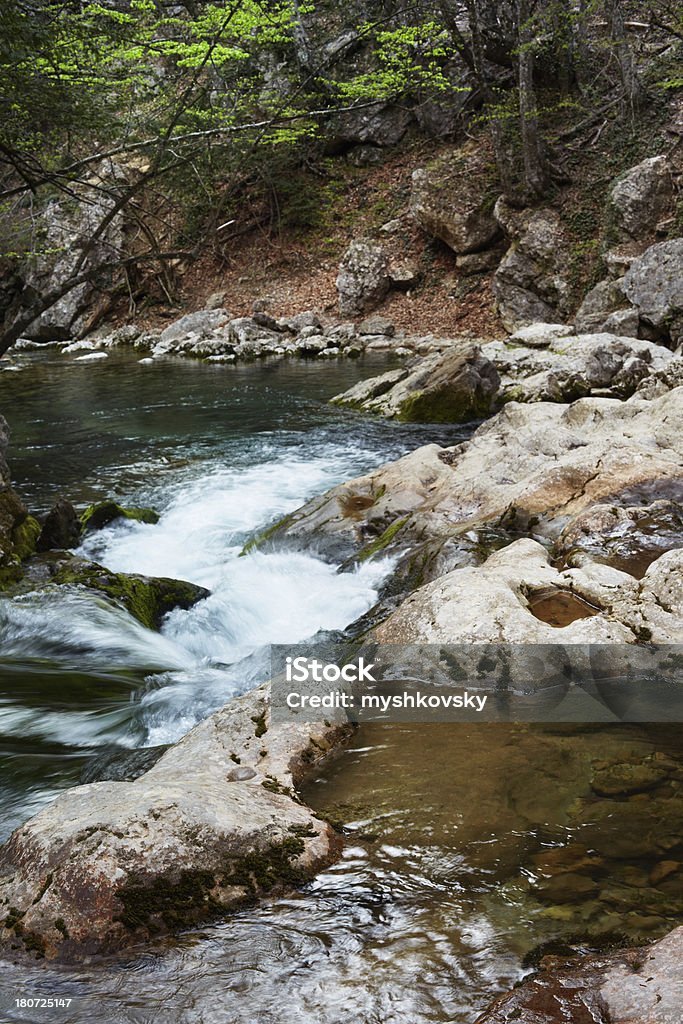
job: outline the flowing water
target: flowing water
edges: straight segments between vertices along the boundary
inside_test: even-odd
[[[542,729],[520,726],[368,726],[304,793],[311,805],[343,827],[348,839],[341,860],[300,891],[123,959],[72,969],[2,965],[0,1020],[196,1024],[342,1024],[471,1023],[493,995],[525,974],[524,958],[542,942],[574,936],[649,938],[680,920],[682,901],[673,864],[679,856],[683,751],[676,735],[633,728]],[[378,561],[341,575],[310,551],[263,551],[237,557],[247,538],[315,493],[429,440],[452,444],[466,435],[462,428],[406,426],[367,419],[324,404],[330,396],[378,370],[371,362],[282,362],[224,368],[183,361],[139,365],[135,358],[116,355],[96,363],[24,355],[0,375],[0,407],[13,426],[11,462],[15,483],[34,511],[46,511],[60,493],[81,504],[108,498],[155,507],[162,515],[157,526],[122,521],[89,538],[82,552],[114,569],[185,578],[211,590],[210,598],[188,611],[171,612],[159,634],[148,631],[126,613],[75,590],[0,601],[0,829],[4,836],[65,786],[72,785],[97,752],[171,743],[212,710],[267,676],[264,646],[343,628],[370,608],[391,565]],[[653,787],[602,793],[595,774],[620,764],[645,765]],[[17,1010],[14,998],[31,994],[71,997],[69,1010]],[[662,843],[653,837],[663,817],[669,823]]]

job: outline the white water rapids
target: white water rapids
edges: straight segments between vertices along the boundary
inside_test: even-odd
[[[322,630],[340,630],[370,608],[390,565],[385,561],[366,563],[353,572],[337,573],[337,567],[303,551],[257,551],[238,557],[247,536],[337,481],[350,457],[332,451],[308,461],[296,456],[242,468],[206,467],[191,480],[166,481],[144,496],[162,511],[158,525],[121,520],[87,538],[78,552],[118,572],[133,572],[188,580],[209,589],[212,595],[187,611],[178,609],[167,615],[159,634],[149,631],[124,611],[76,588],[22,598],[0,604],[3,660],[47,659],[78,671],[127,668],[147,671],[144,689],[136,694],[135,714],[120,706],[110,711],[61,713],[15,707],[0,712],[3,733],[18,731],[89,746],[115,741],[126,746],[153,745],[173,742],[214,709],[268,677],[267,644],[300,642]],[[128,728],[121,731],[122,720],[128,718]]]

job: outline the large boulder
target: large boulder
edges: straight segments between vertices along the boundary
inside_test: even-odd
[[[134,574],[116,573],[95,562],[75,556],[48,563],[49,582],[56,585],[82,588],[99,595],[127,610],[136,619],[149,629],[158,629],[165,615],[176,608],[187,609],[210,595],[208,590],[190,582],[162,577],[151,577]]]
[[[343,394],[331,399],[335,404],[346,405],[405,421],[424,422],[461,422],[482,418],[490,412],[498,390],[499,378],[494,366],[478,346],[469,345],[463,348],[430,355],[403,369],[382,375],[380,379],[362,382]]]
[[[620,176],[610,192],[608,203],[608,218],[623,238],[639,240],[645,240],[653,236],[660,221],[666,218],[673,204],[674,194],[672,171],[665,156],[654,156],[643,161]]]
[[[574,323],[577,333],[582,333],[610,331],[626,336],[638,337],[639,317],[637,311],[628,303],[623,288],[623,278],[616,279],[608,278],[600,282],[588,291],[575,315]]]
[[[133,781],[96,783],[71,788],[15,832],[0,852],[0,905],[5,909],[0,925],[0,950],[13,959],[23,956],[79,960],[95,954],[115,951],[216,917],[262,896],[295,888],[332,859],[340,845],[339,837],[297,798],[295,789],[305,770],[341,740],[344,731],[323,724],[271,725],[268,688],[260,688],[236,699],[196,727],[148,771]]]
[[[503,200],[499,198],[494,211],[499,223],[511,240],[510,247],[498,267],[493,279],[493,289],[498,312],[505,327],[510,332],[536,322],[558,323],[567,312],[570,289],[567,275],[569,263],[568,245],[557,211],[550,209],[515,211]]]
[[[344,112],[335,118],[326,135],[325,147],[327,152],[333,154],[345,152],[354,146],[372,146],[383,148],[394,146],[404,137],[413,119],[412,113],[403,106],[387,103],[379,103]]]
[[[349,246],[341,261],[336,282],[339,298],[340,311],[344,315],[356,316],[377,306],[387,294],[391,285],[387,255],[382,247],[364,240],[355,240]]]
[[[442,241],[458,254],[474,253],[486,248],[501,235],[500,228],[493,215],[491,196],[487,192],[487,179],[484,166],[484,156],[475,152],[470,146],[464,148],[436,161],[427,168],[416,169],[412,175],[410,210],[417,223],[429,235]]]
[[[623,279],[623,290],[626,297],[636,309],[642,321],[676,343],[683,341],[683,237],[650,246],[639,258],[634,260]]]

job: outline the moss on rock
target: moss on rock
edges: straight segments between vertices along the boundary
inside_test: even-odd
[[[41,527],[39,522],[31,515],[26,515],[14,528],[12,532],[13,554],[20,561],[24,561],[35,553],[37,542],[41,532]]]
[[[80,515],[81,532],[86,533],[101,529],[117,519],[122,518],[153,525],[159,521],[159,515],[152,509],[141,507],[124,507],[113,501],[107,501],[90,506]]]
[[[147,628],[158,629],[165,614],[178,607],[187,609],[209,595],[209,591],[190,582],[171,579],[115,573],[96,563],[74,558],[59,564],[52,578],[52,582],[61,585],[75,585],[101,593],[124,608]]]

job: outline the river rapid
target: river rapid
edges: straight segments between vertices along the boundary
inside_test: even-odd
[[[121,521],[88,538],[80,552],[115,570],[183,578],[210,589],[212,596],[188,611],[172,611],[158,634],[145,629],[126,613],[77,590],[0,600],[0,832],[2,838],[65,787],[75,784],[100,755],[172,743],[224,702],[268,677],[267,644],[294,642],[343,629],[372,607],[392,565],[384,559],[341,574],[312,550],[239,551],[253,534],[318,492],[428,442],[457,443],[470,428],[392,424],[329,407],[326,399],[379,370],[378,361],[277,361],[243,366],[218,366],[178,360],[142,364],[131,354],[95,361],[25,353],[0,366],[0,408],[14,431],[9,456],[15,486],[34,513],[46,512],[61,494],[80,506],[109,497],[159,511],[157,526]],[[303,794],[310,804],[338,822],[348,838],[341,860],[300,891],[124,958],[73,969],[4,965],[0,979],[0,1019],[13,1022],[223,1024],[418,1024],[473,1021],[492,996],[525,975],[529,955],[541,943],[582,933],[644,940],[680,921],[681,899],[665,887],[648,906],[641,889],[663,853],[656,849],[631,852],[622,844],[645,805],[623,800],[597,834],[589,797],[592,766],[599,759],[683,758],[678,737],[629,727],[543,729],[524,726],[366,726]],[[553,876],[547,865],[564,856],[572,876],[581,878],[580,850],[600,859],[601,888],[543,892],[538,880]],[[20,995],[69,997],[70,1007],[47,1011],[16,1007]],[[649,810],[656,819],[662,810],[653,796]]]

